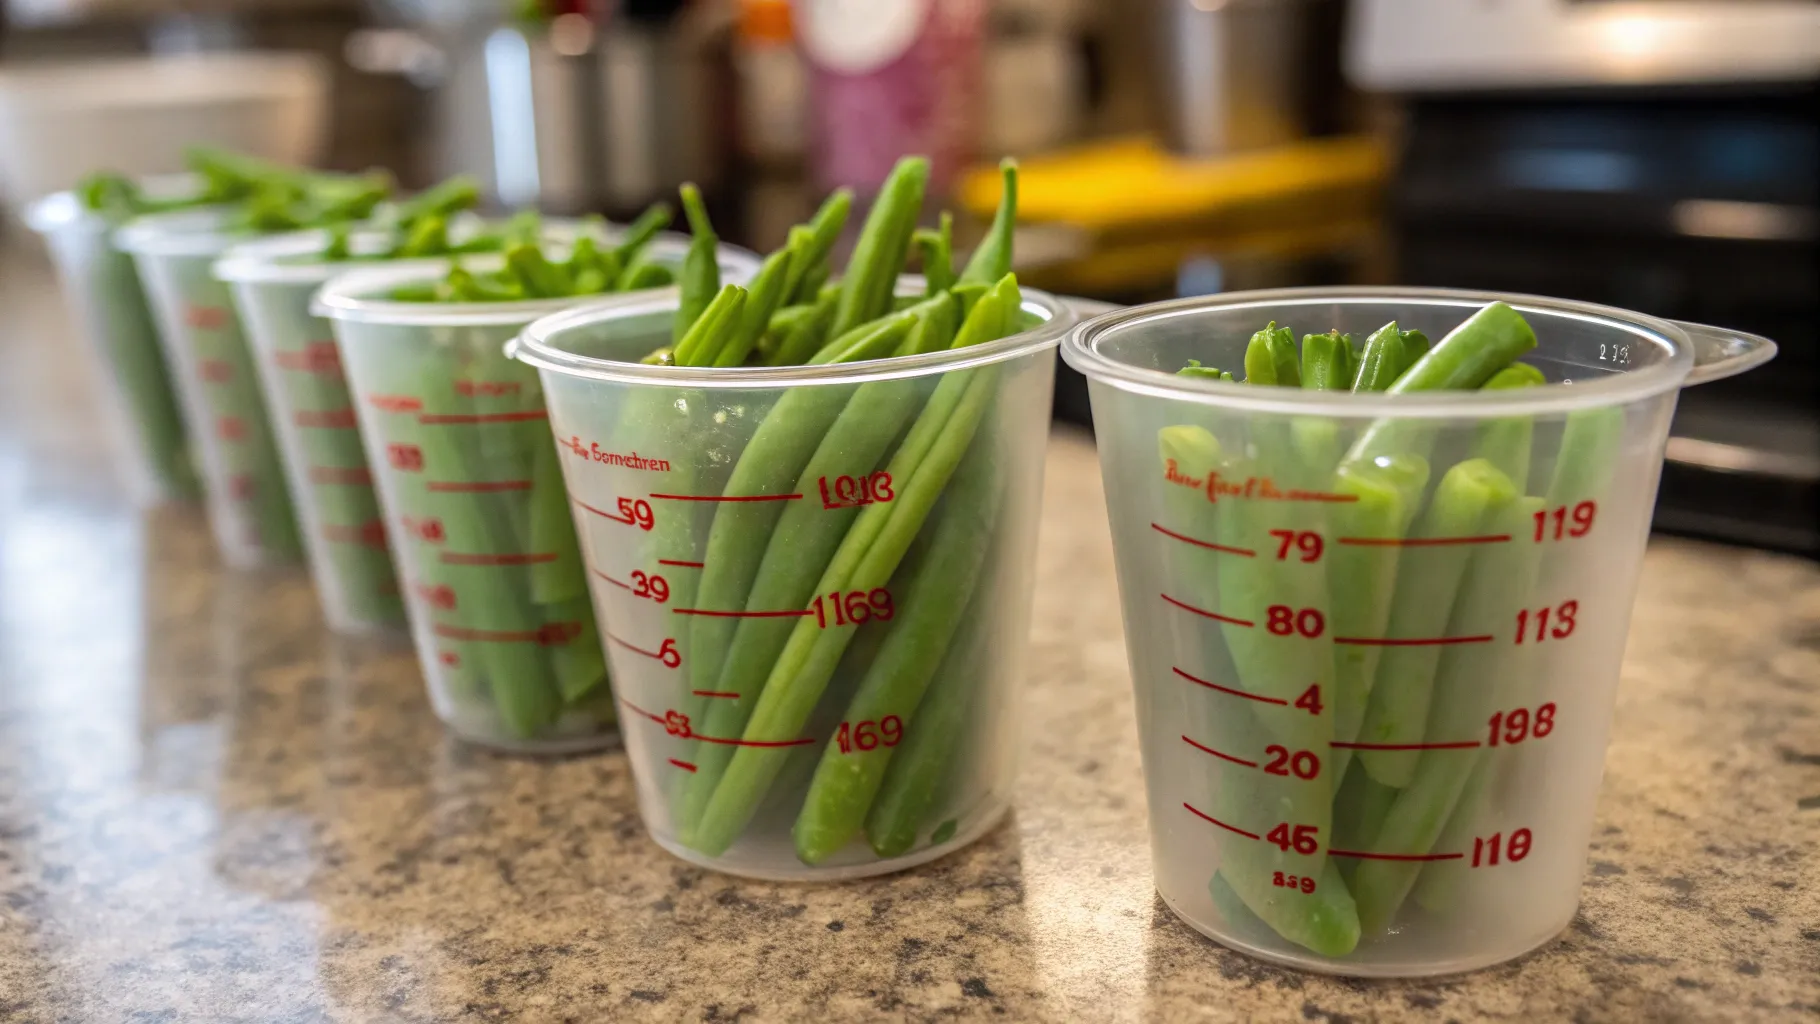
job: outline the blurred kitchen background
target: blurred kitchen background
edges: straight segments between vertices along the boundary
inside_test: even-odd
[[[1656,520],[1658,529],[1820,555],[1820,2],[1806,0],[593,0],[0,0],[0,197],[9,211],[96,168],[143,174],[176,169],[183,144],[206,140],[341,169],[385,166],[410,185],[465,171],[483,180],[496,206],[625,215],[690,179],[706,189],[723,237],[763,251],[832,184],[872,188],[901,151],[933,155],[939,189],[975,234],[997,195],[992,163],[1006,152],[1025,161],[1020,274],[1041,288],[1123,302],[1236,289],[1338,282],[1458,286],[1567,296],[1764,333],[1783,345],[1769,369],[1683,393]],[[1086,424],[1085,384],[1063,369],[1056,416]],[[31,247],[30,233],[0,217],[5,245]]]

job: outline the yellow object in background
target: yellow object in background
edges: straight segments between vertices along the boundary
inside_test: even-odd
[[[1372,197],[1384,180],[1391,162],[1387,145],[1371,135],[1306,140],[1281,147],[1210,159],[1186,158],[1167,152],[1150,138],[1116,139],[1031,158],[1021,163],[1019,207],[1020,221],[1064,223],[1094,233],[1112,233],[1145,225],[1217,219],[1223,215],[1318,195],[1351,194]],[[990,218],[998,200],[999,178],[995,167],[971,169],[958,184],[957,197],[961,206],[979,218]]]

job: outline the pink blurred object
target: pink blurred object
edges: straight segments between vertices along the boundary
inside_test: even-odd
[[[875,193],[900,155],[911,153],[927,154],[932,161],[931,191],[939,194],[974,154],[980,132],[982,104],[982,56],[986,9],[984,0],[794,0],[797,34],[811,74],[813,172],[825,187],[847,186],[862,194]]]

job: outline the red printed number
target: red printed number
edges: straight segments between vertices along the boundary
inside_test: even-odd
[[[1280,542],[1276,558],[1281,561],[1287,561],[1293,551],[1302,563],[1310,563],[1320,560],[1324,550],[1324,543],[1320,534],[1313,531],[1299,531],[1284,529],[1273,529],[1268,532]]]
[[[894,747],[901,741],[903,734],[901,719],[895,715],[889,715],[876,722],[866,721],[851,724],[843,721],[836,732],[836,741],[841,753],[851,753],[855,751],[871,751],[881,746]]]
[[[1294,702],[1294,706],[1306,710],[1311,714],[1318,716],[1324,709],[1321,699],[1319,684],[1315,684],[1306,689]]]
[[[1269,759],[1263,768],[1267,773],[1282,776],[1287,776],[1293,773],[1295,777],[1305,780],[1311,780],[1317,777],[1320,771],[1320,759],[1308,750],[1289,751],[1286,747],[1272,744],[1265,749]]]
[[[666,638],[660,647],[658,653],[658,660],[668,668],[674,669],[680,666],[682,659],[675,640],[671,638]]]
[[[1538,543],[1549,540],[1584,537],[1592,528],[1597,512],[1596,502],[1589,500],[1580,502],[1572,507],[1563,506],[1550,510],[1545,509],[1534,513],[1535,526],[1534,539]]]
[[[1556,703],[1550,702],[1538,707],[1533,714],[1524,707],[1493,714],[1489,720],[1489,735],[1488,746],[1513,745],[1532,737],[1540,739],[1550,734],[1555,725]]]
[[[1572,635],[1576,627],[1578,600],[1569,600],[1552,609],[1546,607],[1532,611],[1527,609],[1520,611],[1517,615],[1515,644],[1524,644],[1526,636],[1533,633],[1533,642],[1542,643],[1549,639],[1564,639]]]
[[[892,501],[895,496],[890,472],[880,470],[868,476],[856,477],[844,475],[831,479],[825,476],[819,478],[820,495],[825,509],[847,508]]]
[[[617,503],[619,514],[628,522],[646,531],[654,529],[654,516],[652,508],[648,501],[641,499],[618,498]]]
[[[1531,829],[1519,828],[1510,833],[1507,839],[1502,833],[1493,833],[1490,837],[1475,837],[1471,867],[1475,868],[1483,866],[1497,866],[1501,857],[1512,864],[1521,861],[1530,853],[1533,841]]]
[[[1281,636],[1297,634],[1307,638],[1318,638],[1323,634],[1325,623],[1324,616],[1319,610],[1311,608],[1293,609],[1283,605],[1271,605],[1267,610],[1267,628],[1270,633]]]
[[[1291,850],[1302,855],[1314,855],[1318,850],[1318,827],[1310,825],[1291,825],[1287,823],[1280,823],[1267,833],[1265,838],[1287,853]]]
[[[387,447],[387,461],[396,470],[403,472],[417,472],[423,469],[424,461],[421,449],[416,445],[396,443],[389,443]]]
[[[630,576],[633,582],[632,591],[635,596],[648,598],[659,604],[666,603],[670,595],[670,589],[666,579],[662,575],[648,574],[642,571],[633,571]]]
[[[875,617],[881,620],[890,620],[894,614],[894,603],[889,592],[883,587],[866,591],[856,590],[845,592],[836,591],[817,597],[813,605],[819,627],[857,625]]]
[[[1312,894],[1316,888],[1316,880],[1310,876],[1299,876],[1275,871],[1273,879],[1273,886],[1299,890],[1305,894]]]

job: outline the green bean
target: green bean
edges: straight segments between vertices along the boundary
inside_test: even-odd
[[[987,369],[945,374],[887,466],[898,495],[891,503],[867,505],[853,521],[811,594],[880,588],[889,580],[967,448],[997,389],[997,371]],[[715,711],[745,717],[743,738],[760,742],[793,739],[822,693],[853,632],[846,629],[821,629],[809,619],[799,619],[775,662],[763,661],[771,669],[751,711],[746,690],[739,700],[718,701]],[[784,762],[781,750],[743,745],[736,750],[692,832],[683,841],[712,856],[723,852],[743,830]],[[1009,274],[971,314],[988,323],[1005,324],[1007,307],[1017,306],[1016,281]],[[970,334],[964,323],[959,336]]]
[[[780,306],[786,290],[786,280],[797,254],[787,247],[772,254],[764,260],[758,272],[748,284],[749,296],[742,313],[737,331],[733,334],[713,365],[720,367],[735,367],[744,363],[771,321],[772,315]]]
[[[1416,532],[1417,539],[1444,542],[1435,546],[1412,549],[1403,554],[1389,624],[1390,640],[1433,639],[1443,634],[1473,546],[1448,542],[1476,536],[1516,495],[1511,481],[1486,459],[1473,459],[1457,464],[1445,474]],[[1441,646],[1433,644],[1391,646],[1381,658],[1359,739],[1369,744],[1408,745],[1419,743],[1426,722]],[[1409,785],[1415,767],[1417,751],[1406,749],[1365,749],[1358,756],[1374,780],[1399,788]]]
[[[684,336],[713,300],[720,288],[718,253],[719,240],[708,217],[699,189],[693,183],[681,185],[680,193],[692,236],[682,267],[679,283],[681,297],[672,328],[672,342],[680,350]]]
[[[837,311],[838,291],[825,291],[809,309],[809,314],[793,325],[787,327],[774,353],[767,361],[767,366],[800,365],[807,362],[821,349],[828,338]]]
[[[507,267],[517,279],[527,297],[538,298],[566,297],[573,293],[574,284],[565,268],[549,261],[537,245],[520,243],[507,248],[505,258]]]
[[[899,277],[923,198],[929,172],[928,160],[920,157],[905,157],[895,166],[867,218],[847,268],[830,334],[837,338],[856,327],[879,317],[889,309],[895,283]]]
[[[825,278],[831,253],[850,215],[854,195],[849,190],[842,188],[834,191],[826,198],[808,225],[792,229],[787,245],[798,250],[799,255],[787,280],[785,295],[790,302],[805,303],[814,301]],[[823,277],[819,282],[810,278],[819,269]]]
[[[1480,749],[1425,749],[1411,771],[1409,781],[1390,808],[1368,850],[1382,855],[1423,856],[1433,850],[1485,752]],[[1477,738],[1487,714],[1512,683],[1512,668],[1523,663],[1517,651],[1506,643],[1452,645],[1441,657],[1434,688],[1434,702],[1426,734],[1429,742],[1454,743]],[[1503,636],[1516,612],[1526,602],[1536,577],[1538,550],[1532,543],[1485,545],[1471,556],[1472,564],[1448,628]],[[1359,865],[1353,887],[1363,926],[1369,934],[1385,929],[1414,884],[1423,865],[1418,861],[1368,859]],[[1543,502],[1525,497],[1507,503],[1489,520],[1488,528],[1519,536]]]
[[[1386,392],[1404,371],[1407,363],[1402,335],[1394,320],[1367,337],[1365,349],[1360,359],[1352,390]]]
[[[1018,203],[1018,166],[1015,160],[1007,158],[1000,162],[1002,181],[1000,201],[993,221],[985,238],[975,250],[960,275],[959,282],[989,284],[997,281],[1011,271]]]
[[[913,234],[913,242],[919,253],[923,274],[926,280],[926,296],[933,296],[948,291],[957,281],[953,265],[952,239],[953,219],[949,212],[943,211],[940,216],[939,229],[934,231],[919,229]]]
[[[674,211],[668,203],[660,201],[650,205],[626,228],[612,252],[620,266],[628,264],[649,241],[670,224],[674,217]]]
[[[878,656],[847,707],[843,722],[850,726],[896,718],[905,737],[927,727],[918,714],[938,663],[950,646],[982,572],[999,506],[998,466],[990,443],[977,443],[956,472],[924,561],[907,589],[897,601],[891,629]],[[826,745],[793,831],[798,856],[805,864],[818,864],[845,846],[861,830],[894,758],[895,746],[882,743],[869,751],[855,746],[850,735],[844,749],[839,732]],[[912,778],[898,785],[924,789],[931,795],[944,762],[917,761]],[[914,835],[917,820],[889,816],[879,822],[879,834]],[[904,816],[927,805],[930,797],[904,793],[893,801]]]
[[[1337,331],[1326,334],[1310,334],[1304,336],[1301,354],[1301,383],[1303,387],[1318,390],[1350,390],[1352,380],[1349,372],[1350,347]]]
[[[736,284],[722,287],[700,314],[692,320],[691,327],[674,346],[674,357],[678,366],[714,366],[721,350],[739,324],[749,297],[746,289]]]

